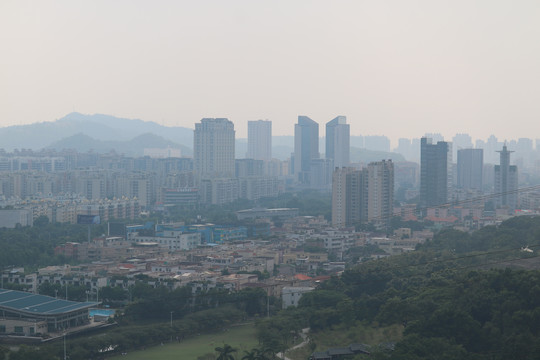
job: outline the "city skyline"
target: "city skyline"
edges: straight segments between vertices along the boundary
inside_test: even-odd
[[[279,1],[263,4],[240,0],[225,3],[211,0],[202,2],[147,2],[139,1],[97,2],[65,1],[37,2],[2,1],[0,5],[0,26],[4,56],[0,60],[0,126],[51,121],[73,111],[109,114],[152,121],[163,125],[191,127],[194,122],[205,117],[226,117],[237,123],[238,138],[247,138],[247,120],[262,119],[272,120],[275,135],[289,135],[297,114],[305,114],[321,124],[339,113],[347,115],[352,134],[387,135],[395,145],[399,137],[418,137],[425,133],[442,133],[447,139],[457,133],[467,133],[479,139],[487,128],[499,138],[519,138],[540,132],[540,106],[536,98],[539,89],[540,31],[540,3],[531,1],[518,2],[490,1],[441,3],[424,0],[416,2]]]

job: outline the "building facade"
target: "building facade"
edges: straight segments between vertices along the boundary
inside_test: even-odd
[[[349,166],[350,160],[350,125],[346,123],[346,116],[338,116],[326,124],[326,158],[333,160],[333,167],[341,168]]]
[[[473,190],[482,190],[483,184],[483,149],[461,149],[457,151],[457,187],[462,189]]]
[[[262,160],[269,161],[272,157],[272,122],[267,120],[259,120],[255,121],[248,121],[248,150],[246,156],[249,159]]]
[[[510,155],[513,151],[508,151],[506,145],[504,145],[502,151],[498,151],[500,154],[500,165],[495,165],[494,170],[494,182],[495,192],[498,196],[494,198],[495,206],[501,208],[507,208],[510,210],[515,210],[518,206],[517,202],[518,196],[517,192],[518,188],[518,170],[516,165],[510,165]]]
[[[311,160],[320,158],[319,149],[319,124],[306,116],[298,116],[298,122],[295,126],[294,155],[294,165],[293,170],[296,177],[297,181],[303,184],[309,184],[310,180]]]
[[[339,227],[353,226],[359,223],[365,217],[364,212],[367,206],[366,201],[367,183],[365,170],[360,170],[349,167],[347,168],[336,168],[333,174],[332,189],[332,226]]]
[[[195,124],[194,139],[194,170],[199,178],[222,177],[232,178],[235,174],[235,135],[234,124],[226,118],[203,118],[200,123]]]
[[[433,145],[431,138],[424,137],[421,140],[420,201],[423,206],[436,206],[448,203],[452,181],[452,148],[451,143],[440,141]]]
[[[367,184],[368,188],[367,195],[367,221],[382,226],[387,226],[393,213],[394,191],[394,168],[392,160],[385,160],[378,162],[373,162],[368,164],[367,173]]]

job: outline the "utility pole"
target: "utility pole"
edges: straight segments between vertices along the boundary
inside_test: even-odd
[[[66,334],[64,331],[64,342],[63,346],[64,354],[64,360],[67,360],[66,345]]]
[[[269,292],[270,288],[268,286],[267,291],[267,318],[271,317],[270,316],[269,309]]]
[[[170,342],[172,343],[172,319],[173,311],[170,311],[170,321],[171,333]]]

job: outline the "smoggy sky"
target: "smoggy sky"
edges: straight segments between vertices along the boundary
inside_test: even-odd
[[[0,126],[55,120],[73,111],[90,114],[100,113],[192,128],[202,117],[227,117],[234,122],[238,137],[246,137],[248,120],[272,119],[274,135],[291,134],[298,115],[307,115],[319,123],[324,136],[324,123],[339,115],[346,115],[354,135],[387,135],[393,140],[402,137],[419,137],[428,132],[441,132],[449,141],[455,133],[467,132],[475,138],[487,138],[491,133],[502,139],[523,137],[540,138],[540,1],[462,0],[388,1],[244,0],[142,1],[127,0],[47,1],[1,0],[0,5]]]

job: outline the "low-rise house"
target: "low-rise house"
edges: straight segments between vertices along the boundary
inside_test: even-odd
[[[291,306],[298,307],[298,303],[303,294],[313,291],[316,288],[312,287],[291,287],[287,286],[282,288],[282,308],[285,309]]]

